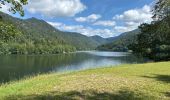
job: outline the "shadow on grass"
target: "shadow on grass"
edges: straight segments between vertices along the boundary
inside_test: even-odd
[[[153,77],[151,76],[142,76],[142,77],[146,78],[150,78],[157,79],[155,80],[159,81],[167,83],[170,83],[170,75],[159,75],[155,74]]]
[[[165,92],[165,96],[170,97],[170,92]]]
[[[162,75],[154,74],[154,76],[143,76],[141,77],[154,79],[157,81],[163,82],[169,84],[170,84],[170,75]],[[170,96],[170,92],[165,92],[165,94],[164,92],[165,96],[169,98]]]
[[[17,99],[22,100],[154,100],[153,97],[151,97],[141,93],[138,93],[137,93],[126,89],[119,91],[115,93],[103,92],[103,93],[95,91],[96,90],[85,90],[81,92],[75,91],[66,92],[62,93],[58,92],[52,92],[41,95],[25,95],[27,96],[23,95],[12,95],[8,97],[5,98],[5,100],[19,100]]]

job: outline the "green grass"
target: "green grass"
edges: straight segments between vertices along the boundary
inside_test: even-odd
[[[106,68],[89,70],[62,74],[55,74],[41,75],[34,77],[25,79],[20,81],[2,85],[0,87],[0,100],[57,100],[170,100],[170,62],[164,62],[160,63],[150,63],[146,64],[128,65],[122,65],[118,67]]]

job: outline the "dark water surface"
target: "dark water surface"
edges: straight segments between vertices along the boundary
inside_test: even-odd
[[[106,52],[90,51],[86,51],[84,52],[80,52],[67,54],[51,55],[8,55],[0,56],[0,83],[4,82],[8,82],[12,80],[20,79],[26,76],[34,75],[43,73],[54,72],[63,72],[68,71],[81,70],[95,68],[103,66],[118,65],[123,64],[142,63],[146,62],[143,58],[134,56],[134,55],[129,53],[115,52]]]

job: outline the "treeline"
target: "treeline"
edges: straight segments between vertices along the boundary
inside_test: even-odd
[[[109,38],[113,41],[110,43],[104,44],[97,47],[96,49],[99,50],[104,51],[108,51],[123,52],[128,52],[129,50],[128,45],[132,44],[135,40],[136,39],[136,35],[140,32],[139,31],[138,29],[134,30],[129,32],[123,33],[120,35],[116,37],[112,38]]]
[[[104,42],[96,41],[96,40],[84,35],[78,33],[70,32],[64,32],[57,29],[45,21],[40,19],[34,18],[34,17],[26,19],[22,19],[13,17],[0,11],[0,26],[1,24],[0,31],[0,37],[1,35],[0,42],[0,54],[52,54],[70,52],[77,50],[91,50],[102,44]],[[8,5],[9,7],[9,12],[12,12],[13,14],[18,13],[22,16],[24,16],[24,11],[23,6],[27,4],[28,4],[28,0],[0,0],[0,9],[4,7],[1,5]]]
[[[2,12],[0,12],[0,54],[55,54],[69,52],[73,52],[77,50],[91,50],[97,47],[97,45],[100,45],[100,43],[96,41],[89,37],[82,35],[78,33],[64,32],[58,30],[43,20],[37,19],[36,18],[22,19],[16,18]]]
[[[113,42],[108,44],[102,45],[97,48],[99,50],[119,51],[127,52],[128,51],[133,51],[133,53],[141,55],[147,57],[156,61],[160,61],[160,60],[164,61],[166,60],[170,60],[170,1],[168,0],[158,0],[154,7],[153,12],[154,16],[153,17],[154,21],[149,24],[145,23],[140,25],[138,29],[138,31],[135,31],[124,33],[113,40]]]
[[[139,28],[141,32],[137,35],[137,38],[135,42],[129,45],[129,49],[133,50],[135,53],[142,54],[142,55],[150,58],[156,60],[170,60],[170,16],[168,16],[166,17],[160,21],[156,21],[151,23],[152,24],[142,24]]]
[[[153,17],[155,21],[154,21],[150,24],[143,24],[139,26],[140,31],[141,31],[137,36],[137,38],[135,42],[130,45],[129,44],[129,49],[132,49],[135,53],[142,54],[142,55],[150,58],[156,60],[170,60],[170,8],[170,1],[168,0],[158,0],[157,3],[156,3],[153,11],[154,15]]]
[[[68,45],[61,40],[60,41],[56,39],[50,39],[45,36],[33,37],[25,34],[21,31],[17,29],[17,27],[13,25],[13,24],[9,22],[4,22],[1,18],[0,20],[0,54],[56,54],[60,53],[71,52],[76,50],[76,48],[70,45]]]

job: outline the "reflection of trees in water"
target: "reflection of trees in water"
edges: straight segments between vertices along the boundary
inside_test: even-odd
[[[104,66],[99,64],[102,63],[103,60],[106,64],[106,62],[110,61],[110,63],[131,63],[135,62],[135,63],[144,61],[143,60],[142,58],[134,56],[134,55],[123,56],[117,57],[103,57],[94,55],[87,53],[73,53],[69,54],[51,55],[31,55],[33,56],[26,55],[22,55],[2,56],[0,58],[0,81],[4,80],[7,81],[15,79],[18,79],[28,75],[32,75],[42,73],[49,72],[57,69],[61,69],[67,66],[68,68],[71,64],[72,65],[73,69],[81,69],[78,67],[82,67],[84,63],[88,63],[86,65],[91,61],[97,64],[93,67],[100,66]],[[94,66],[90,66],[88,67],[92,67]]]
[[[130,55],[126,56],[123,56],[111,58],[111,59],[119,61],[123,63],[143,63],[149,61],[149,60],[139,55],[128,54]]]
[[[89,55],[82,53],[79,54],[75,53],[71,53],[73,54],[69,54],[53,55],[40,55],[34,56],[22,55],[18,56],[14,55],[12,56],[1,56],[0,59],[0,81],[8,81],[12,79],[19,79],[19,78],[24,76],[27,75],[42,73],[52,71],[53,68],[58,66],[62,66],[66,64],[72,64],[80,62],[85,60],[91,57]]]

